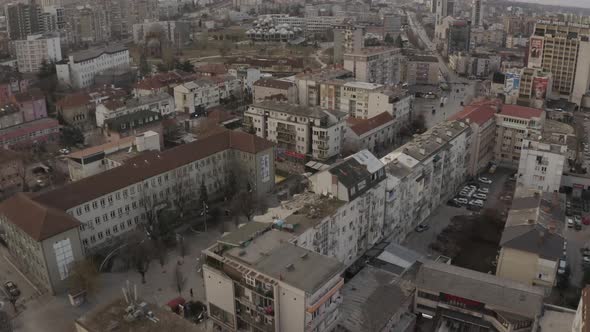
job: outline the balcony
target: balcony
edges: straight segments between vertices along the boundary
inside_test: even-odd
[[[338,309],[342,301],[340,297],[339,299],[332,303],[325,309],[323,313],[316,317],[306,324],[305,329],[306,332],[312,331],[318,327],[322,322],[325,322],[327,326],[339,318],[339,313]]]
[[[253,327],[255,331],[268,332],[274,332],[275,330],[274,318],[264,317],[266,316],[256,313],[250,314],[246,311],[240,310],[237,315],[238,321],[238,330],[242,330],[245,327]]]

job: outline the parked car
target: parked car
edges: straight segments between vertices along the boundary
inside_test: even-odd
[[[422,225],[418,225],[415,229],[416,232],[420,233],[425,231],[430,228],[429,227],[428,225],[420,224]]]
[[[4,287],[7,294],[13,297],[18,297],[21,293],[18,287],[15,283],[11,281],[7,281],[6,283],[5,281]]]
[[[469,205],[477,206],[479,207],[483,207],[484,203],[482,200],[478,200],[477,199],[469,201]]]
[[[567,255],[567,241],[564,241],[563,250],[563,257],[565,258]]]
[[[582,225],[581,221],[574,221],[574,229],[579,231],[580,230],[582,229]]]
[[[461,207],[461,205],[457,200],[457,198],[453,199],[452,199],[448,201],[447,200],[447,205],[450,206],[457,207]]]
[[[574,221],[575,223],[579,223],[580,222],[581,224],[581,216],[579,215],[574,215]]]
[[[582,263],[586,265],[589,264],[590,264],[590,256],[583,256],[583,259]]]
[[[567,227],[569,228],[573,228],[574,226],[574,222],[572,218],[567,217],[566,219],[567,221]]]
[[[583,217],[582,219],[582,223],[585,225],[590,225],[590,216],[586,215],[588,216]]]
[[[493,182],[488,178],[484,177],[480,177],[479,176],[478,181],[485,184],[490,184]]]
[[[471,197],[482,200],[486,200],[487,199],[487,195],[480,193],[476,193],[478,194],[475,194]]]
[[[480,193],[487,194],[489,193],[489,189],[487,188],[479,188],[477,191]]]
[[[458,203],[464,205],[468,204],[468,200],[465,198],[458,198],[456,199]]]
[[[63,154],[61,155],[66,155],[70,153],[70,150],[66,148],[63,148],[59,150],[59,153]]]
[[[564,274],[566,272],[566,268],[567,264],[565,260],[559,260],[558,271],[556,272],[560,275]]]

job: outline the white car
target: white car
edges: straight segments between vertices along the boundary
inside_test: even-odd
[[[557,271],[560,275],[565,273],[566,269],[566,262],[564,260],[560,260],[559,263],[558,271]]]
[[[483,207],[484,203],[482,200],[476,200],[478,199],[469,201],[469,205],[477,206],[479,207]]]
[[[480,188],[477,191],[480,193],[487,194],[489,193],[489,189],[487,188],[482,188],[484,187]]]
[[[60,153],[64,155],[66,155],[70,153],[70,150],[66,148],[63,148],[59,150],[59,154]]]
[[[464,204],[462,205],[468,204],[468,200],[465,198],[456,198],[456,202],[460,204]]]
[[[475,194],[472,197],[476,199],[482,200],[486,200],[487,199],[487,195],[479,193]]]
[[[569,228],[573,228],[574,226],[574,222],[572,218],[567,218],[567,227]]]
[[[492,182],[491,180],[485,177],[479,177],[478,180],[479,182],[487,184],[491,184]]]

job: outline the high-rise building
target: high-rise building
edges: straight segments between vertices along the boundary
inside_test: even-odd
[[[338,26],[334,26],[334,63],[341,63],[343,60],[343,55],[347,53],[351,53],[360,51],[364,46],[364,28],[359,26],[349,25],[340,25]]]
[[[540,21],[536,24],[534,33],[530,38],[528,60],[528,68],[540,68],[552,74],[553,82],[553,96],[561,98],[567,98],[572,102],[579,104],[583,96],[588,90],[590,86],[590,57],[586,55],[590,54],[590,25],[572,24],[566,22]]]
[[[435,15],[436,13],[436,25],[440,25],[445,17],[452,16],[454,15],[455,6],[454,5],[454,0],[436,0],[437,2]]]
[[[483,25],[483,0],[472,0],[472,15],[471,20],[472,26],[478,27]]]
[[[5,6],[5,17],[6,15],[8,33],[11,40],[15,40],[26,39],[28,35],[41,32],[41,27],[39,23],[39,7],[33,2],[29,3],[10,3]]]
[[[344,69],[352,71],[357,81],[382,84],[396,84],[400,82],[400,77],[401,67],[400,63],[403,56],[398,48],[380,48],[364,48],[357,52],[344,54]]]
[[[50,34],[46,35],[29,35],[26,40],[18,40],[14,42],[15,49],[19,71],[21,72],[30,73],[38,72],[41,68],[43,62],[54,62],[62,60],[62,56],[60,42],[60,38],[55,35]]]
[[[397,36],[401,32],[403,16],[402,16],[398,14],[385,14],[383,17],[383,35],[385,36],[389,34],[392,38],[393,37]]]

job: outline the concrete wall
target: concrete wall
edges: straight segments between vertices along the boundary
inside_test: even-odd
[[[299,332],[305,330],[305,305],[306,296],[304,292],[280,282],[278,294],[275,295],[275,301],[278,302],[279,319],[278,326],[278,331],[285,332]]]
[[[537,266],[538,255],[509,248],[502,248],[500,252],[496,273],[497,276],[521,282],[528,285],[532,285],[532,283]]]
[[[205,292],[209,313],[211,312],[210,305],[212,304],[232,315],[232,325],[237,327],[236,317],[234,295],[234,288],[232,280],[206,265],[203,265],[203,275]]]

